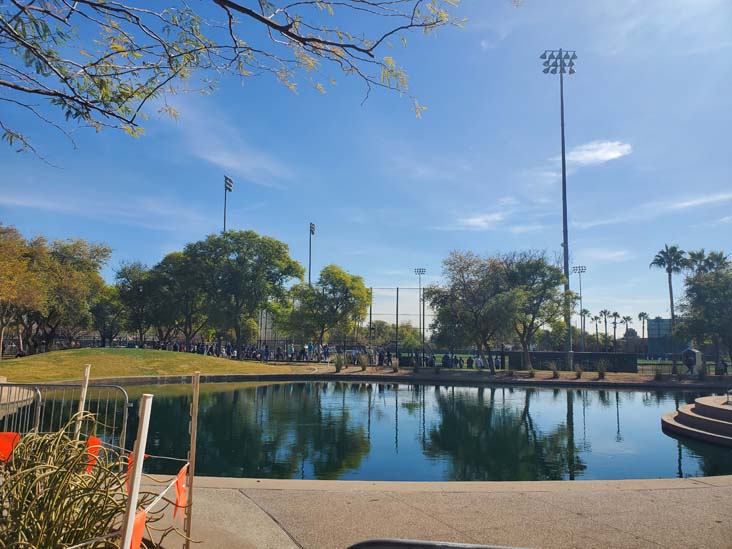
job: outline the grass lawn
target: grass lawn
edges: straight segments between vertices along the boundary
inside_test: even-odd
[[[204,374],[253,374],[309,372],[308,368],[303,366],[271,365],[247,361],[237,361],[188,353],[140,349],[95,348],[57,351],[20,358],[0,361],[0,376],[6,376],[9,382],[37,382],[82,379],[85,365],[92,364],[91,374],[93,378],[169,375],[184,375],[199,371]]]

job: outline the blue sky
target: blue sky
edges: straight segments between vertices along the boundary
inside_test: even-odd
[[[296,95],[266,76],[246,81],[224,80],[214,95],[178,95],[169,100],[181,112],[178,121],[151,114],[144,137],[136,139],[111,131],[78,130],[75,147],[51,128],[34,128],[36,143],[56,167],[0,146],[0,219],[27,234],[61,238],[77,236],[109,244],[115,252],[105,274],[110,281],[119,263],[139,259],[151,266],[165,254],[221,228],[224,173],[237,182],[229,197],[228,226],[271,235],[289,244],[294,257],[307,266],[308,222],[317,223],[313,261],[314,272],[331,261],[361,275],[374,287],[415,286],[414,266],[427,268],[426,282],[439,281],[440,261],[453,249],[490,253],[531,248],[545,249],[552,255],[561,253],[561,207],[558,78],[542,74],[538,55],[546,48],[577,49],[579,70],[565,82],[571,262],[588,266],[583,281],[584,305],[595,313],[604,307],[624,314],[668,315],[664,273],[647,268],[655,252],[667,242],[689,249],[732,249],[732,162],[729,133],[732,115],[732,3],[725,0],[609,0],[550,2],[526,0],[517,8],[508,0],[464,1],[457,13],[470,19],[464,29],[446,29],[433,36],[408,35],[408,49],[384,50],[409,70],[411,92],[429,109],[417,120],[407,99],[388,93],[375,93],[362,105],[365,90],[360,82],[332,72],[339,84],[323,95],[303,85]],[[392,312],[392,298],[381,292],[374,311]],[[416,312],[416,293],[401,302],[402,315]]]

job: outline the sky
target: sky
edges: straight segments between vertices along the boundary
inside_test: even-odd
[[[594,314],[605,308],[635,317],[639,311],[668,317],[666,274],[648,265],[665,242],[685,249],[732,250],[732,159],[729,134],[732,117],[732,4],[727,0],[626,0],[560,1],[463,0],[455,15],[469,19],[463,29],[446,28],[433,35],[409,34],[407,47],[384,51],[408,70],[410,90],[427,109],[418,120],[408,99],[390,92],[373,92],[364,102],[364,84],[333,71],[325,72],[338,80],[324,95],[304,85],[296,95],[269,77],[222,80],[213,95],[185,94],[168,98],[181,114],[177,120],[151,113],[144,136],[136,139],[119,132],[81,129],[74,133],[75,146],[51,127],[34,127],[36,142],[48,161],[0,145],[0,222],[18,227],[27,237],[42,235],[54,239],[80,237],[110,245],[114,254],[103,275],[110,282],[121,263],[138,260],[152,266],[166,254],[222,229],[224,173],[235,179],[235,191],[228,195],[228,229],[251,229],[287,242],[294,258],[307,267],[309,222],[317,223],[313,246],[313,274],[331,262],[360,275],[374,288],[416,287],[415,266],[427,269],[423,284],[440,282],[441,262],[452,249],[484,254],[537,248],[559,258],[562,238],[558,75],[543,75],[539,56],[545,48],[577,50],[577,73],[565,79],[570,263],[588,267],[582,281],[583,305]],[[394,291],[375,290],[374,318],[393,321]],[[399,319],[416,321],[417,292],[402,289]]]

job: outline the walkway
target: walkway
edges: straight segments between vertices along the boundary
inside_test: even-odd
[[[367,538],[391,537],[543,548],[637,548],[658,547],[673,548],[732,547],[732,476],[691,479],[671,479],[624,481],[425,483],[273,480],[238,479],[202,477],[196,479],[194,507],[194,538],[205,541],[197,547],[213,548],[226,547],[268,549],[310,548],[317,549],[341,549]]]

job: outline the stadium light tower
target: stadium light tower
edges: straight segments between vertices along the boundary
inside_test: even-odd
[[[569,254],[567,208],[566,175],[564,115],[563,79],[565,73],[570,75],[576,72],[574,67],[577,56],[575,50],[545,50],[540,57],[543,61],[543,73],[555,75],[559,72],[560,88],[561,143],[562,185],[563,225],[563,258],[565,282],[565,322],[567,326],[566,347],[568,368],[572,368],[571,308],[569,304],[569,293],[570,289],[569,276]]]
[[[421,276],[426,274],[426,268],[415,268],[414,271],[418,277],[419,283],[418,293],[419,292],[418,308],[419,328],[421,336],[421,354],[419,362],[423,364],[424,356],[425,337],[424,326],[424,303],[422,293]]]
[[[572,266],[572,274],[578,274],[579,280],[580,313],[581,319],[581,327],[580,332],[581,344],[581,348],[584,353],[585,349],[585,317],[583,311],[582,286],[581,282],[582,274],[586,272],[587,268],[583,265]]]

